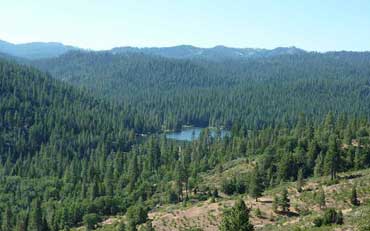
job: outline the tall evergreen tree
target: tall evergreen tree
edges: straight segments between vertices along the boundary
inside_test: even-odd
[[[231,210],[224,213],[220,228],[221,231],[231,231],[229,230],[238,231],[249,231],[254,230],[253,225],[250,223],[249,218],[249,210],[246,206],[243,200],[239,199],[238,199],[235,204]]]
[[[298,192],[302,192],[302,188],[304,183],[303,174],[303,170],[301,169],[300,168],[298,172],[297,183],[297,190]]]
[[[326,198],[324,189],[321,187],[317,195],[316,194],[317,198],[317,199],[320,209],[322,209],[326,207]]]
[[[281,207],[283,212],[289,212],[290,204],[290,200],[288,195],[288,191],[285,187],[282,193],[282,195],[279,201],[280,207]]]
[[[3,213],[1,229],[3,231],[11,231],[13,230],[14,222],[14,218],[11,209],[12,208],[8,205],[6,208],[5,212]]]
[[[314,172],[314,176],[318,177],[323,175],[324,173],[324,154],[321,152],[317,157],[315,161]]]
[[[28,221],[28,214],[24,213],[20,213],[17,218],[16,230],[19,231],[27,231],[28,229],[27,225]]]
[[[360,203],[357,196],[357,190],[355,184],[352,188],[351,193],[351,204],[355,206],[359,206],[360,204]]]
[[[249,185],[249,192],[252,197],[257,201],[258,197],[261,196],[261,195],[263,191],[263,182],[261,177],[260,176],[260,175],[258,167],[256,167],[253,172],[251,176],[251,179]]]
[[[44,228],[42,213],[41,204],[39,199],[35,199],[32,203],[32,208],[30,214],[29,222],[28,226],[29,230],[40,231],[44,231],[45,226]]]
[[[328,150],[325,156],[324,165],[325,170],[327,174],[329,174],[332,180],[336,179],[337,173],[339,169],[340,161],[340,152],[338,146],[337,139],[335,136],[331,136],[329,140],[328,149]]]

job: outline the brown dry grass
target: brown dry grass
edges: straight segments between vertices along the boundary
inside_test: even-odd
[[[309,211],[309,214],[317,214],[322,212],[317,204],[304,199],[304,194],[311,196],[320,189],[326,178],[321,178],[306,182],[303,188],[303,192],[299,193],[296,189],[294,183],[289,183],[280,187],[288,187],[289,196],[291,203],[290,214],[275,213],[272,209],[272,201],[273,196],[279,189],[272,191],[267,191],[263,197],[258,198],[258,201],[252,198],[246,196],[243,198],[249,208],[251,208],[251,221],[256,229],[263,229],[267,225],[276,224],[284,230],[284,227],[289,227],[304,222],[304,217],[300,216],[303,210]],[[188,208],[176,208],[171,211],[151,212],[149,217],[153,220],[153,224],[156,230],[161,231],[169,231],[184,230],[184,228],[195,227],[200,228],[205,231],[216,231],[222,219],[222,212],[225,208],[229,208],[233,206],[235,198],[223,196],[217,203],[211,203],[210,201],[197,203]],[[335,207],[341,209],[345,215],[351,213],[352,209],[347,199],[347,195],[355,182],[361,182],[363,177],[369,178],[370,172],[365,173],[367,174],[356,179],[343,179],[337,184],[327,186],[323,185],[323,189],[326,195],[326,203],[327,207]],[[359,194],[359,198],[363,201],[370,196],[367,194]],[[255,217],[255,211],[258,207],[262,214],[262,217]],[[277,222],[278,219],[282,222]]]

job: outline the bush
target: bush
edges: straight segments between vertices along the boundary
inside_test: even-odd
[[[178,195],[172,190],[171,189],[168,193],[168,198],[167,198],[169,203],[177,203],[179,200]]]
[[[321,217],[317,217],[313,220],[314,226],[319,227],[321,227],[323,224],[323,218]]]
[[[245,181],[244,181],[240,179],[235,179],[235,189],[238,194],[243,194],[247,191],[247,187]]]
[[[85,227],[86,225],[87,230],[91,230],[95,228],[97,224],[101,221],[101,219],[99,215],[95,213],[89,213],[91,214],[87,214],[83,216],[83,220]]]
[[[197,194],[194,198],[194,199],[198,199],[200,201],[204,201],[208,200],[209,196],[208,198],[208,194]]]
[[[324,225],[337,224],[343,224],[343,215],[341,211],[337,212],[335,209],[331,208],[330,208],[325,211],[323,219],[323,223]]]
[[[313,222],[316,227],[319,227],[323,225],[328,225],[335,224],[342,225],[343,223],[343,215],[341,211],[338,211],[338,213],[335,209],[331,208],[328,208],[330,209],[325,210],[323,217],[321,217],[315,218]]]
[[[95,199],[94,202],[95,207],[99,213],[100,214],[109,215],[113,215],[119,213],[117,212],[122,212],[122,210],[119,206],[119,202],[120,203],[116,198],[114,198],[107,196],[103,196]]]
[[[262,218],[263,217],[262,214],[261,210],[258,208],[255,210],[255,216],[259,218]]]
[[[246,182],[242,179],[238,178],[232,178],[234,179],[229,179],[223,180],[222,184],[221,185],[221,191],[226,194],[229,195],[231,195],[235,193],[242,194],[246,192],[247,190],[247,186]]]
[[[223,180],[221,187],[222,192],[228,195],[233,195],[236,190],[235,184],[233,180],[227,179],[225,180]]]
[[[326,186],[329,186],[334,185],[339,183],[339,180],[337,179],[328,179],[323,182]]]
[[[148,218],[147,213],[147,209],[140,205],[134,205],[130,207],[129,207],[126,214],[129,224],[133,225],[135,226],[146,222]]]
[[[215,188],[212,193],[212,195],[214,198],[218,198],[219,197],[218,190],[219,189]]]

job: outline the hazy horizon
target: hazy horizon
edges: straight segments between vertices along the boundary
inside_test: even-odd
[[[210,49],[218,47],[224,47],[234,49],[252,49],[271,50],[279,48],[294,48],[303,50],[307,52],[316,52],[320,53],[333,52],[338,52],[342,51],[351,52],[370,52],[370,48],[369,50],[347,50],[343,49],[333,50],[327,50],[323,51],[317,50],[309,50],[301,48],[293,45],[289,46],[282,46],[269,48],[261,47],[240,47],[226,46],[222,44],[220,44],[213,46],[207,47],[201,46],[197,46],[190,44],[182,44],[166,46],[141,46],[121,45],[105,49],[97,49],[81,47],[78,46],[73,44],[66,44],[62,42],[58,41],[33,41],[17,43],[0,38],[0,41],[6,42],[15,45],[22,45],[36,43],[54,43],[61,44],[65,46],[71,46],[80,49],[88,51],[108,51],[115,48],[125,48],[125,47],[142,49],[151,48],[170,48],[184,46],[189,46],[197,48],[206,49]]]
[[[0,38],[0,42],[1,41],[15,45],[23,45],[35,43],[48,43],[53,44],[53,43],[57,44],[61,44],[65,46],[70,46],[87,50],[98,51],[110,50],[116,48],[127,47],[143,49],[148,48],[167,48],[185,46],[189,46],[203,49],[207,49],[219,47],[223,47],[239,49],[270,49],[283,48],[281,47],[266,48],[262,47],[240,47],[226,46],[222,44],[207,47],[201,46],[196,46],[192,44],[182,44],[166,46],[138,46],[124,45],[120,45],[108,48],[109,49],[101,49],[85,48],[72,44],[66,44],[62,42],[58,41],[30,41],[17,43]],[[291,46],[284,46],[284,48],[291,48],[304,49],[293,45]]]
[[[324,2],[318,0],[310,1],[290,1],[279,2],[270,0],[260,1],[234,1],[230,3],[223,1],[185,1],[187,2],[161,0],[157,1],[121,1],[111,0],[102,2],[83,0],[78,2],[69,0],[57,3],[44,0],[33,1],[25,0],[18,2],[4,0],[0,12],[1,39],[16,44],[34,42],[57,42],[86,49],[99,50],[106,50],[116,47],[128,46],[135,47],[169,47],[183,44],[207,48],[222,45],[229,47],[246,48],[261,48],[272,49],[278,47],[289,47],[294,46],[305,50],[322,52],[346,50],[351,51],[370,51],[370,30],[370,14],[370,2],[360,0],[355,2],[329,0]]]

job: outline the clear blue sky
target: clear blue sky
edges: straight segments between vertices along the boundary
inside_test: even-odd
[[[217,45],[223,45],[235,47],[248,47],[271,48],[282,46],[296,46],[304,49],[321,51],[334,50],[370,50],[370,0],[213,0],[75,0],[1,0],[0,7],[0,39],[16,43],[35,41],[57,41],[85,48],[100,49],[107,49],[117,46],[170,46],[182,44],[188,44],[204,47],[211,47]]]

